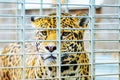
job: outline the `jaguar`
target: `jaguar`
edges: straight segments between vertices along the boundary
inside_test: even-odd
[[[89,55],[86,53],[83,40],[84,36],[85,28],[87,28],[88,22],[87,16],[86,13],[80,13],[76,15],[75,16],[68,13],[61,13],[59,17],[58,18],[56,13],[52,13],[47,16],[43,17],[31,17],[31,22],[34,28],[36,29],[35,34],[35,42],[28,42],[20,43],[22,42],[15,43],[11,43],[7,45],[2,50],[1,54],[2,54],[1,58],[2,72],[1,80],[20,80],[25,79],[34,80],[32,79],[38,80],[36,79],[43,80],[91,80],[90,75]]]

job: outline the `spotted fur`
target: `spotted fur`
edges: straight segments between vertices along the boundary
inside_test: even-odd
[[[55,13],[51,14],[49,14],[48,17],[34,18],[33,16],[31,19],[33,26],[37,29],[35,37],[37,41],[38,42],[25,43],[25,50],[23,50],[22,45],[21,43],[12,43],[7,46],[4,49],[3,47],[2,54],[5,55],[1,57],[2,63],[2,67],[11,67],[9,68],[2,69],[3,76],[1,77],[2,79],[0,80],[19,80],[23,78],[29,79],[54,80],[59,80],[59,75],[61,76],[61,80],[90,80],[89,73],[90,73],[89,66],[89,60],[88,56],[85,52],[83,38],[84,34],[84,30],[82,30],[82,29],[87,27],[87,23],[88,23],[87,19],[84,17],[82,18],[78,17],[74,17],[70,14],[66,13],[62,13],[61,15],[60,22],[60,26],[57,25],[57,18]],[[61,41],[60,43],[56,40],[61,39]],[[82,14],[78,14],[80,15],[75,15],[78,16],[84,15]],[[26,55],[24,57],[23,53],[23,51]],[[22,64],[26,64],[25,65],[24,67],[20,67],[24,65]],[[56,35],[59,33],[60,33],[60,35]],[[25,75],[23,76],[22,74],[24,73]],[[46,41],[41,41],[41,40],[45,40]],[[59,29],[60,31],[60,32],[58,31]],[[59,43],[60,47],[58,45]],[[62,55],[61,56],[61,57],[58,56]],[[58,65],[60,64],[61,66]]]

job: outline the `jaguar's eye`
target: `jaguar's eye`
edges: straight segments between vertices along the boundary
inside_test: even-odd
[[[67,36],[71,33],[69,32],[63,32],[62,36],[63,34],[63,36]]]
[[[47,35],[47,31],[41,31],[42,35],[46,36]]]

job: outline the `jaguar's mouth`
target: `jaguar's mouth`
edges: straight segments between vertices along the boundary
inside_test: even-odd
[[[57,58],[53,55],[52,54],[50,55],[45,58],[44,59],[44,63],[47,65],[56,64],[57,62],[56,63]]]
[[[57,55],[55,54],[40,54],[43,60],[52,59],[56,59]]]
[[[46,57],[46,59],[56,59],[56,57],[51,54],[50,56]]]

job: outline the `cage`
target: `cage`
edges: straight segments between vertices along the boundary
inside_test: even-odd
[[[89,75],[79,76],[80,77],[84,77],[89,76],[91,80],[120,80],[120,27],[120,0],[67,0],[10,0],[8,1],[0,0],[0,53],[0,80],[4,80],[3,79],[5,72],[7,76],[12,75],[6,79],[9,80],[19,80],[17,79],[24,80],[52,80],[56,79],[61,80],[64,78],[68,78],[65,80],[81,80],[80,78],[78,79],[71,78],[74,76],[61,76],[61,67],[66,65],[61,64],[61,59],[62,55],[60,50],[61,48],[61,42],[64,41],[74,42],[74,40],[61,40],[60,35],[61,37],[61,30],[63,30],[59,27],[61,24],[61,18],[87,18],[89,22],[88,23],[88,27],[86,28],[81,29],[81,28],[76,29],[72,28],[67,30],[84,30],[85,32],[83,40],[79,40],[77,41],[82,41],[84,42],[84,46],[87,56],[88,54],[89,63],[87,64],[78,64],[80,65],[89,65],[89,69],[90,69]],[[35,45],[37,41],[42,42],[57,42],[57,48],[58,50],[56,55],[58,57],[56,65],[48,65],[45,67],[53,67],[57,66],[57,70],[56,77],[50,78],[52,77],[46,77],[42,79],[36,75],[38,75],[36,71],[33,70],[39,70],[38,67],[41,67],[44,71],[44,66],[31,66],[39,63],[36,61],[31,63],[33,64],[29,65],[29,67],[26,63],[33,61],[36,57],[42,60],[38,55],[42,55],[40,54],[35,54],[37,53],[34,49],[34,45]],[[32,26],[31,21],[31,17],[33,16],[39,18],[52,17],[47,15],[52,13],[56,13],[57,14],[53,16],[57,18],[56,23],[56,28],[53,29],[49,28],[49,30],[56,30],[56,39],[54,40],[37,40],[35,39],[36,31],[42,29],[37,29]],[[12,44],[10,43],[14,43],[17,48],[20,48],[18,44],[16,46],[16,42],[21,44],[21,49],[19,50],[21,54],[17,54],[17,50],[15,54],[10,54],[8,51],[8,54],[4,54],[3,50],[5,49],[10,51],[7,46],[9,45],[9,48],[13,48]],[[85,13],[83,12],[87,12],[88,16],[75,16],[78,13]],[[21,75],[22,76],[18,76],[14,77],[15,73],[9,73],[9,71],[11,71],[13,70]],[[72,15],[74,16],[62,16],[61,17],[61,13],[68,13]],[[26,47],[28,47],[28,53],[30,53],[31,54],[26,54],[25,49],[26,51]],[[32,43],[32,45],[30,45],[26,46],[26,43]],[[78,65],[76,64],[67,64],[70,66]],[[27,78],[26,74],[30,75],[32,77]],[[67,52],[64,54],[72,54],[72,52]],[[9,58],[13,56],[15,56],[15,58]],[[21,63],[19,64],[21,65],[16,65],[16,63]],[[15,61],[18,60],[20,59],[20,62]],[[7,57],[6,61],[3,60]],[[47,29],[43,29],[41,30],[45,30]],[[18,49],[14,49],[13,51]],[[13,77],[15,78],[11,78],[11,76]],[[29,52],[32,51],[32,53]],[[10,63],[13,62],[13,64]]]

